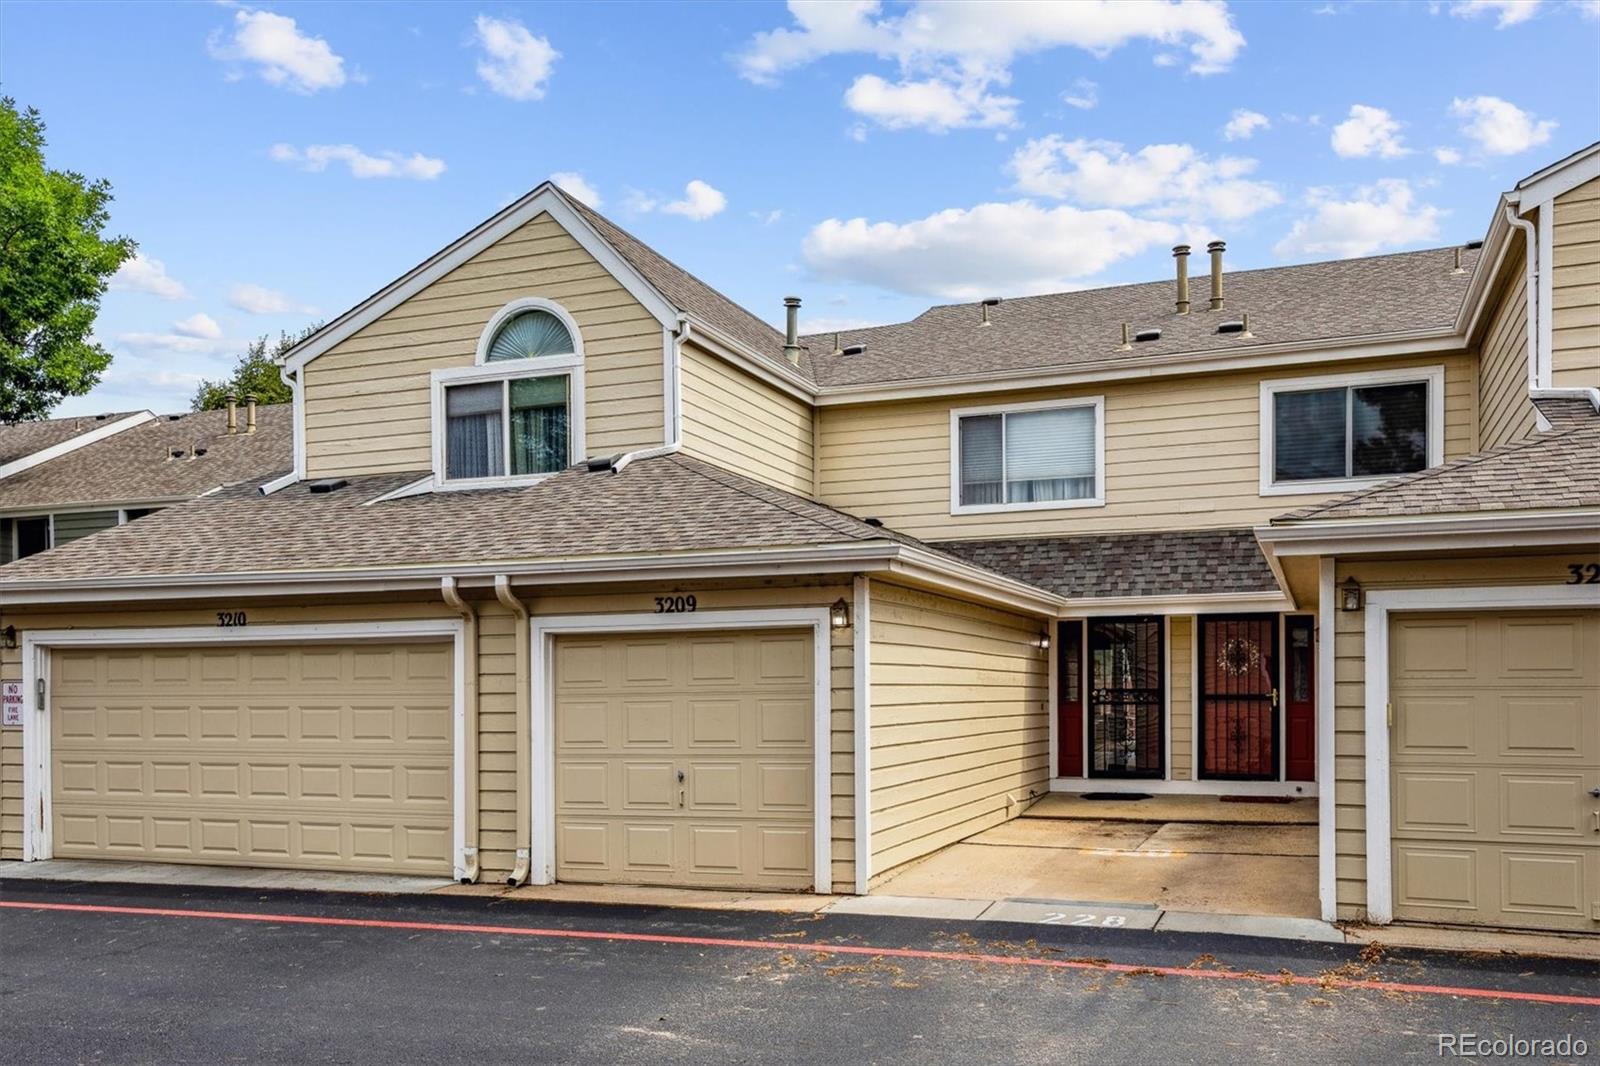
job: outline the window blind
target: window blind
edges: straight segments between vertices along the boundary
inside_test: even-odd
[[[1095,454],[1095,411],[1088,407],[1006,413],[1004,452],[1008,502],[1017,503],[1089,498],[1094,495]]]
[[[446,422],[446,477],[450,479],[501,476],[504,472],[504,446],[502,438],[502,418],[504,387],[502,381],[447,388],[445,392]]]
[[[484,359],[488,362],[554,355],[565,355],[574,353],[574,344],[567,327],[554,315],[544,310],[532,310],[515,315],[497,333]]]
[[[1002,501],[1004,473],[1003,438],[1003,420],[1001,414],[965,417],[960,420],[960,504],[965,505],[997,504]]]

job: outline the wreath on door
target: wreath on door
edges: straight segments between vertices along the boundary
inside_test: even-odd
[[[1227,640],[1221,646],[1217,659],[1217,666],[1220,671],[1232,677],[1242,677],[1257,670],[1261,662],[1261,649],[1257,642],[1244,638],[1235,637]]]

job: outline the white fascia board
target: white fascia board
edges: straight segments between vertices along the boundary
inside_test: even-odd
[[[103,425],[0,466],[0,480],[8,477],[150,421],[156,417],[149,411],[143,411]]]
[[[917,382],[894,382],[853,386],[834,386],[819,388],[814,403],[827,406],[945,396],[969,396],[977,393],[1062,387],[1287,366],[1302,367],[1326,363],[1464,351],[1465,338],[1453,329],[1416,331],[1400,334],[1251,346],[1249,351],[1236,354],[1180,353],[1139,360],[1109,360],[1071,370],[1031,369],[975,375],[960,375]]]
[[[786,372],[739,342],[697,317],[686,314],[680,317],[689,328],[680,336],[704,351],[733,365],[794,398],[810,404],[816,402],[816,388],[797,372]]]
[[[0,517],[11,518],[37,517],[49,514],[66,515],[153,507],[158,508],[173,506],[187,502],[196,497],[182,496],[159,498],[137,498],[103,501],[63,503],[0,509]]]
[[[648,282],[572,208],[553,183],[545,182],[344,314],[288,352],[283,364],[283,373],[298,373],[306,364],[542,213],[548,213],[665,327],[675,325],[679,310]]]
[[[1475,340],[1495,279],[1514,245],[1510,239],[1513,234],[1504,214],[1505,196],[1498,200],[1484,240],[1477,266],[1468,282],[1468,288],[1457,316],[1456,330],[1466,342]]]
[[[1034,586],[922,549],[901,544],[897,555],[888,563],[887,570],[912,580],[1010,609],[1054,619],[1068,602],[1065,598]]]
[[[1431,550],[1556,545],[1600,537],[1600,509],[1500,513],[1328,521],[1282,526],[1257,526],[1254,531],[1264,551],[1270,556],[1342,554],[1403,550]]]
[[[1513,195],[1525,203],[1536,204],[1547,201],[1600,176],[1600,142],[1597,142],[1537,172],[1519,182]]]
[[[1293,601],[1285,594],[1263,591],[1255,592],[1222,593],[1158,596],[1100,597],[1072,597],[1058,616],[1063,619],[1076,619],[1114,614],[1178,615],[1220,613],[1278,613],[1296,610]]]

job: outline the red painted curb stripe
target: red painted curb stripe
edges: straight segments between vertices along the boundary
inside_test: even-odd
[[[1270,975],[1224,970],[1210,970],[916,949],[653,934],[458,923],[327,917],[302,915],[11,901],[0,901],[0,908],[322,926],[641,943],[805,953],[809,952],[1031,967],[1240,981],[1337,989],[1350,989],[1600,1007],[1600,997],[1292,975]]]

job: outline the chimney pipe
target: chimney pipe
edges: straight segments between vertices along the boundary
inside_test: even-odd
[[[227,433],[231,435],[237,433],[238,426],[237,409],[237,396],[230,392],[226,397],[227,423]]]
[[[1219,240],[1210,242],[1207,247],[1211,260],[1211,281],[1210,310],[1222,309],[1224,305],[1222,283],[1223,261],[1223,254],[1225,250],[1225,242]]]
[[[1188,258],[1191,250],[1189,245],[1181,244],[1171,249],[1176,262],[1177,292],[1176,308],[1178,314],[1185,315],[1189,313],[1191,304],[1189,290],[1188,265]]]
[[[255,395],[251,394],[245,397],[246,409],[246,434],[255,434],[257,427],[257,401]]]
[[[801,298],[793,296],[784,297],[784,303],[786,310],[786,323],[784,352],[785,356],[790,363],[797,366],[799,362],[800,348],[798,341],[798,311],[801,304]]]
[[[1131,345],[1130,324],[1124,321],[1121,326],[1121,342],[1118,350],[1126,351],[1131,349]]]

